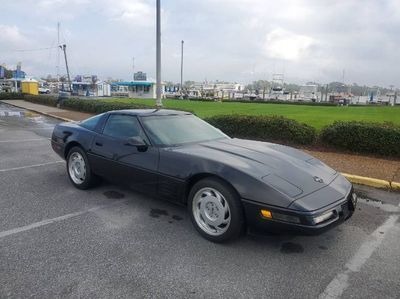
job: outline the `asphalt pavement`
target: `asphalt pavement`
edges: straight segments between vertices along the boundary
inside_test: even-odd
[[[400,298],[400,194],[355,186],[360,198],[355,215],[343,224],[319,236],[280,235],[251,233],[232,243],[226,244],[214,244],[200,237],[191,224],[185,208],[145,196],[106,182],[88,191],[77,190],[69,183],[64,162],[52,151],[49,140],[53,127],[59,121],[0,103],[0,298],[199,298],[264,298]]]

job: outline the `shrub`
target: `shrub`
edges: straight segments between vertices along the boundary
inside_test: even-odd
[[[27,101],[34,103],[39,104],[50,106],[54,106],[55,107],[57,103],[57,97],[53,96],[45,95],[32,95],[24,94],[23,97],[24,100]]]
[[[333,147],[361,153],[371,153],[375,154],[400,157],[400,127],[390,123],[386,123],[382,124],[378,123],[359,122],[353,121],[348,122],[342,121],[338,121],[322,129],[321,134],[321,138],[322,142]]]
[[[62,102],[62,108],[65,108],[77,111],[92,113],[102,113],[108,111],[114,110],[131,109],[144,109],[155,108],[147,105],[132,103],[111,102],[104,102],[100,100],[95,100],[87,99],[89,100],[77,99],[68,99]]]
[[[288,144],[297,144],[304,145],[313,143],[316,138],[316,130],[311,126],[297,122],[297,121],[278,116],[258,116],[236,115],[219,115],[206,119],[206,121],[220,129],[227,134],[233,137],[262,140],[263,141],[276,141]]]
[[[23,100],[24,98],[24,94],[20,93],[10,92],[3,92],[1,93],[0,94],[0,100],[12,100],[16,99],[19,100]]]

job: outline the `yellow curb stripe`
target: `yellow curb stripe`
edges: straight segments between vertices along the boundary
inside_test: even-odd
[[[392,183],[386,180],[384,180],[372,178],[360,176],[344,173],[342,173],[350,182],[358,184],[365,185],[377,188],[392,189],[393,189],[393,185],[398,185],[400,188],[400,183],[392,182]]]
[[[400,191],[400,183],[396,182],[391,182],[391,186],[393,190]]]

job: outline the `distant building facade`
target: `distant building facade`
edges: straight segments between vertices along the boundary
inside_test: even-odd
[[[122,97],[137,98],[141,98],[156,99],[156,83],[153,79],[148,79],[146,73],[140,72],[134,74],[134,81],[120,81],[111,83],[111,92],[112,96]],[[164,83],[162,89],[164,92]]]

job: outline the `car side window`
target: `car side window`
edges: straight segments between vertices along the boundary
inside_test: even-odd
[[[147,140],[140,124],[137,118],[138,117],[126,115],[111,114],[108,119],[103,130],[103,134],[112,137],[120,139],[126,139],[130,137],[140,137],[143,139]]]
[[[90,130],[94,131],[100,119],[103,115],[104,114],[100,114],[92,117],[80,122],[79,124],[83,127]]]

